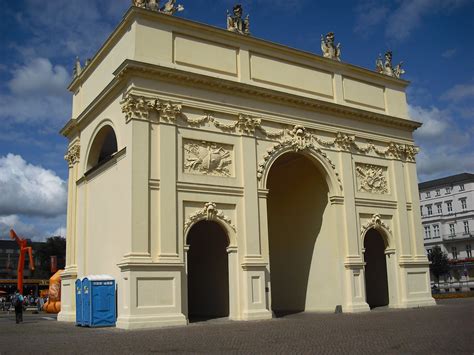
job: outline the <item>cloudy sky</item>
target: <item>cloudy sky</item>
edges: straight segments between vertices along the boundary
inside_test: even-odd
[[[387,49],[393,49],[395,62],[404,60],[405,78],[411,82],[408,93],[411,117],[425,124],[415,134],[417,144],[422,148],[418,161],[418,180],[423,181],[462,172],[474,172],[474,47],[471,42],[474,31],[474,0],[348,0],[344,1],[294,0],[241,0],[245,11],[251,14],[251,31],[253,36],[319,54],[320,35],[334,30],[337,42],[342,42],[342,60],[372,70],[376,57]],[[67,166],[63,158],[67,142],[57,133],[70,117],[70,95],[65,88],[69,84],[75,56],[85,59],[92,56],[118,23],[130,4],[131,0],[0,0],[0,110],[0,238],[7,237],[8,230],[12,225],[20,234],[39,240],[51,235],[64,235],[65,227]],[[231,9],[234,2],[229,0],[180,0],[186,9],[177,16],[224,28],[226,9]]]

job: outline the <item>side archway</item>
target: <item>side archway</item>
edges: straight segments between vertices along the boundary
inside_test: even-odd
[[[86,162],[85,171],[88,171],[93,168],[103,163],[111,158],[118,150],[118,146],[117,137],[114,129],[110,122],[105,121],[97,127],[96,131],[91,140],[88,151]]]
[[[238,311],[239,307],[238,276],[238,254],[236,234],[236,229],[230,218],[217,208],[216,203],[209,202],[189,216],[184,225],[184,246],[187,281],[187,303],[187,317],[192,321],[204,319],[227,317],[231,319],[239,319]]]
[[[187,263],[188,317],[191,320],[228,317],[230,313],[229,300],[229,262],[227,253],[227,249],[229,245],[229,240],[225,231],[219,224],[213,221],[201,220],[193,225],[190,229],[186,240],[187,248]]]
[[[387,260],[388,239],[385,234],[379,229],[372,227],[365,232],[363,245],[364,245],[365,276],[366,296],[366,301],[371,309],[378,307],[388,306],[390,302]]]

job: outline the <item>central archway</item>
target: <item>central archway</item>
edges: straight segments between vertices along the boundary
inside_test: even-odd
[[[227,248],[229,244],[229,240],[226,231],[216,222],[203,220],[195,224],[190,230],[188,234],[187,241],[189,248],[187,255],[188,291],[188,316],[191,321],[194,320],[229,317],[229,272]]]
[[[328,205],[328,186],[323,168],[317,166],[315,160],[305,154],[288,152],[278,158],[271,166],[267,180],[268,196],[268,221],[271,293],[272,310],[277,316],[309,310],[333,309],[333,303],[338,301],[336,296],[331,298],[330,294],[337,291],[338,286],[334,284],[338,276],[328,277],[326,273],[332,269],[337,270],[336,258],[334,254],[337,249],[334,245],[336,237],[331,221]]]
[[[366,301],[371,309],[378,307],[389,305],[389,296],[387,270],[386,257],[385,253],[386,245],[385,241],[380,232],[373,228],[372,228],[367,231],[364,240],[364,260],[366,264],[365,269]]]

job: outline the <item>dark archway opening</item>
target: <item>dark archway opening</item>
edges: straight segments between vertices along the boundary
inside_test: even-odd
[[[228,260],[227,248],[229,244],[229,240],[225,231],[218,223],[207,221],[200,221],[192,227],[188,234],[187,241],[189,248],[187,256],[188,290],[188,316],[191,321],[196,321],[214,318],[229,317],[229,283]]]
[[[328,203],[328,186],[322,175],[313,162],[304,155],[295,153],[286,153],[277,159],[270,169],[267,185],[269,190],[268,203],[268,220],[271,288],[272,310],[277,317],[304,311],[307,306],[307,298],[318,298],[318,292],[316,287],[308,287],[309,278],[314,278],[316,269],[312,264],[316,241],[322,226],[323,213]]]
[[[366,301],[371,309],[378,307],[387,306],[389,301],[387,270],[385,251],[386,246],[382,235],[376,229],[370,229],[366,234],[364,241],[364,245],[365,251],[364,256],[364,260],[366,264],[365,269]]]
[[[87,165],[87,169],[88,171],[101,165],[110,160],[118,150],[116,135],[112,127],[107,125],[100,129],[93,141],[89,154]]]

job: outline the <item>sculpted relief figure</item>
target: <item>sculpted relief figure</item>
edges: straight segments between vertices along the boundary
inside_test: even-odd
[[[170,0],[165,3],[165,5],[160,8],[160,0],[132,0],[132,5],[138,7],[148,9],[148,10],[157,11],[165,14],[172,15],[177,12],[183,11],[185,8],[181,5],[176,5],[176,0]]]
[[[227,10],[227,30],[241,34],[246,35],[250,35],[249,24],[249,15],[246,16],[244,20],[242,17],[243,12],[242,7],[240,4],[233,6],[233,16]]]
[[[335,44],[335,37],[333,32],[329,32],[326,36],[321,35],[321,47],[323,54],[324,58],[329,58],[341,61],[340,57],[341,51],[340,47],[340,43],[338,43],[336,47]]]
[[[382,74],[398,78],[400,78],[401,75],[405,73],[404,69],[401,67],[403,63],[404,62],[401,62],[395,67],[392,66],[392,52],[388,50],[385,54],[385,60],[384,62],[380,54],[378,58],[376,61],[376,71]]]

